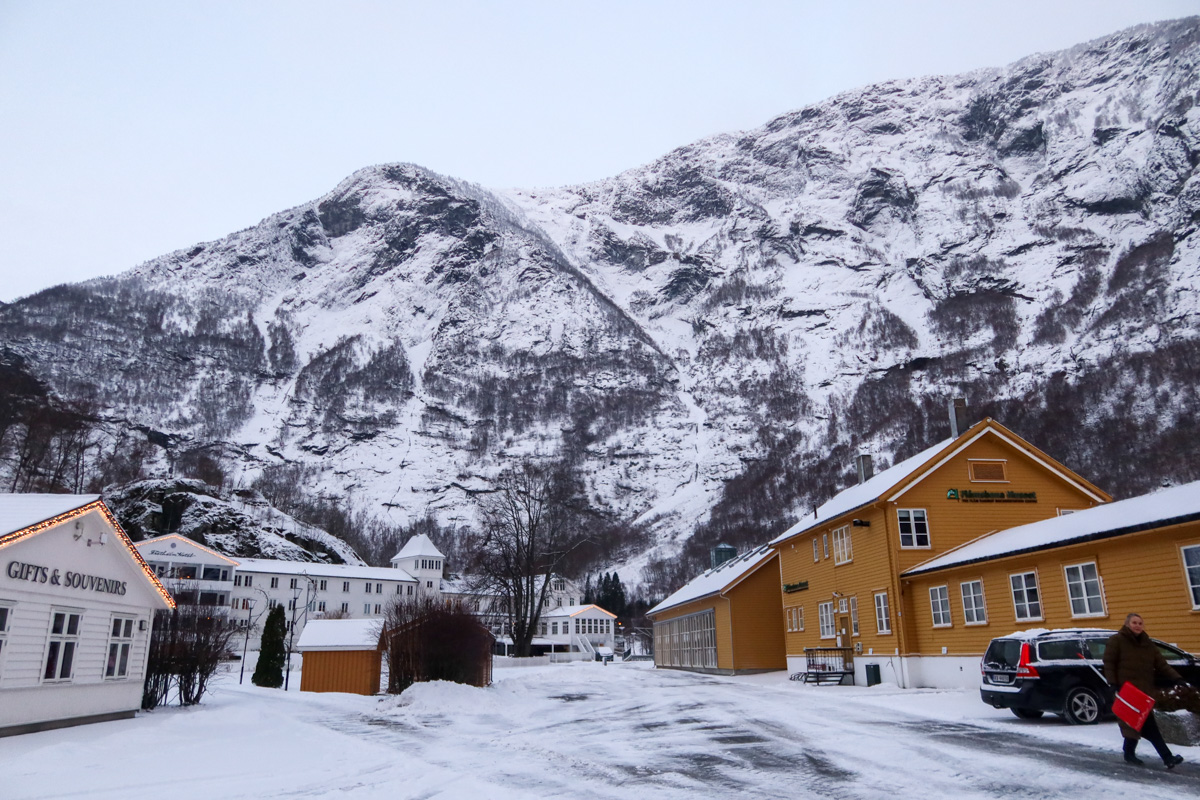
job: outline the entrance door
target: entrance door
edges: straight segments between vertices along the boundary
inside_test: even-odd
[[[837,646],[842,647],[848,647],[851,639],[850,622],[850,617],[847,615],[841,615],[837,617]]]

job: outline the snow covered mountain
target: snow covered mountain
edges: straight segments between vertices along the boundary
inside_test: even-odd
[[[302,487],[402,524],[431,514],[446,524],[471,521],[471,501],[505,465],[526,457],[564,457],[578,468],[598,511],[652,530],[661,556],[692,538],[690,554],[721,538],[750,543],[840,488],[860,448],[885,463],[945,435],[945,399],[965,395],[978,415],[992,414],[1119,496],[1197,477],[1200,286],[1200,17],[1138,27],[1058,53],[1033,56],[1002,69],[873,85],[773,119],[760,129],[699,141],[606,181],[556,189],[491,191],[403,163],[362,169],[315,202],[274,215],[253,228],[156,259],[115,278],[53,288],[0,309],[0,342],[61,396],[91,402],[115,442],[134,431],[155,444],[141,455],[143,473],[203,454],[235,484],[299,464]]]

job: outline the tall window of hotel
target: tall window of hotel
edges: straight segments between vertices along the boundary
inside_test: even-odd
[[[881,592],[874,595],[877,634],[890,634],[890,613],[888,597],[886,592]]]
[[[1066,566],[1065,573],[1068,592],[1073,617],[1082,617],[1105,616],[1101,582],[1095,562]]]
[[[78,611],[54,609],[52,613],[52,618],[43,681],[47,682],[68,681],[72,679],[74,658],[78,642],[82,612]]]
[[[981,580],[976,580],[961,583],[961,591],[964,613],[964,624],[969,625],[981,625],[987,622],[986,608],[983,593],[983,585]]]
[[[1193,609],[1200,609],[1200,545],[1181,548],[1182,552],[1187,582],[1189,587]]]
[[[1017,621],[1042,620],[1042,613],[1036,572],[1028,572],[1010,575],[1010,580],[1012,591],[1015,613]]]
[[[804,630],[804,611],[803,607],[791,607],[786,609],[787,632],[798,632]]]
[[[853,558],[852,546],[850,530],[850,526],[844,526],[833,531],[834,559],[836,564],[842,564],[849,563]]]
[[[128,670],[133,637],[134,619],[126,617],[114,617],[112,621],[105,674],[105,679],[120,679],[128,677]]]
[[[915,549],[930,548],[930,538],[926,512],[922,509],[897,509],[901,547]]]
[[[710,610],[654,624],[656,656],[661,666],[702,668],[717,668],[715,625],[715,611]]]
[[[933,623],[933,627],[947,627],[951,625],[950,605],[947,585],[932,587],[929,590]]]
[[[834,638],[835,634],[833,602],[825,602],[818,605],[819,619],[819,632],[820,638]]]

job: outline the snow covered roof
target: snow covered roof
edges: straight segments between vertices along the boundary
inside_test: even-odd
[[[419,534],[410,538],[396,555],[391,560],[393,562],[400,559],[418,556],[429,556],[443,558],[445,557],[436,547],[428,536],[424,534]]]
[[[100,499],[100,495],[20,494],[6,494],[0,494],[0,536],[16,532],[95,502]]]
[[[357,565],[335,565],[313,562],[289,561],[266,559],[248,559],[239,559],[238,571],[242,573],[264,573],[294,575],[302,575],[343,579],[364,579],[417,582],[406,570],[386,567],[373,567]]]
[[[559,617],[574,617],[586,612],[595,611],[607,616],[615,619],[616,615],[597,605],[591,604],[579,606],[570,606],[558,607],[542,614],[542,618]]]
[[[652,615],[676,606],[724,591],[733,586],[775,555],[775,551],[768,545],[763,545],[701,574],[649,610],[647,614]]]
[[[985,435],[994,435],[1027,455],[1099,503],[1111,499],[1094,486],[1075,475],[990,418],[986,418],[974,425],[956,439],[946,439],[921,452],[886,469],[864,482],[843,490],[817,509],[815,517],[806,517],[769,543],[775,545],[820,526],[841,515],[872,503],[886,496],[888,500],[894,500],[948,460]],[[892,495],[892,489],[901,489]]]
[[[1148,494],[988,534],[908,570],[904,575],[912,576],[951,567],[1046,549],[1083,541],[1108,538],[1200,519],[1200,480]]]
[[[382,625],[380,619],[340,619],[336,620],[310,620],[304,627],[296,648],[301,651],[340,650],[373,650],[377,648]]]

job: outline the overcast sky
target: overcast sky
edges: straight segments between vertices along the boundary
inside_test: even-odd
[[[0,2],[0,302],[59,283],[119,272],[150,258],[253,225],[271,213],[315,199],[359,167],[404,160],[489,187],[564,185],[607,177],[707,135],[756,127],[774,116],[855,87],[884,80],[1000,66],[1035,52],[1060,49],[1134,24],[1200,13],[1200,1],[1128,0],[965,2],[723,2],[361,2],[69,2]]]

